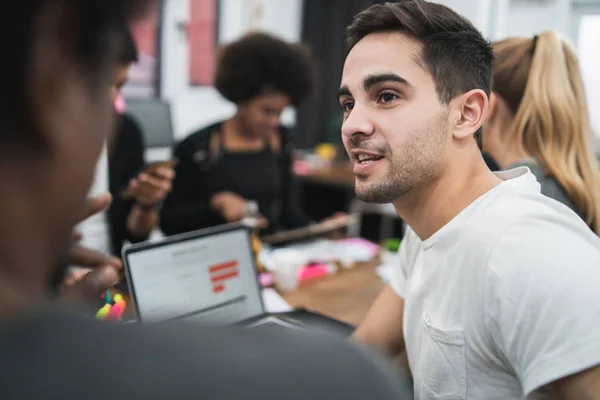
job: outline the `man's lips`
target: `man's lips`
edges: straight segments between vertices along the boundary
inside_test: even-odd
[[[377,152],[369,151],[358,149],[354,149],[350,151],[352,158],[353,162],[361,164],[375,162],[381,160],[385,156],[382,154]]]

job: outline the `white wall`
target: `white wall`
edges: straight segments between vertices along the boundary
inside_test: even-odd
[[[166,0],[162,42],[162,93],[164,98],[172,103],[174,118],[175,138],[180,139],[194,130],[211,123],[228,117],[235,112],[235,107],[222,98],[212,87],[189,87],[189,82],[187,45],[185,37],[177,28],[178,24],[188,21],[189,0]],[[576,46],[578,42],[580,15],[592,13],[600,8],[600,0],[436,0],[454,9],[472,21],[486,37],[494,40],[510,36],[531,36],[543,30],[554,29],[564,33]],[[219,37],[222,44],[239,38],[252,27],[267,31],[277,35],[288,41],[298,41],[301,36],[302,12],[303,0],[220,0],[220,14]],[[285,124],[294,124],[296,114],[291,110],[287,110],[283,118]],[[258,9],[258,18],[253,24],[252,19]]]
[[[575,14],[575,9],[585,3],[587,8],[591,4],[600,4],[600,0],[437,0],[443,4],[449,6],[469,19],[481,30],[483,34],[493,40],[511,36],[531,36],[541,31],[551,29],[560,31],[572,41],[576,41],[576,34],[579,21],[571,17]]]
[[[224,99],[211,87],[192,87],[188,86],[189,78],[187,44],[185,36],[177,27],[188,20],[189,0],[166,0],[163,24],[162,50],[162,97],[172,103],[175,138],[180,139],[195,130],[211,123],[227,118],[235,112],[235,107]],[[302,0],[220,0],[220,14],[219,37],[222,44],[239,38],[251,28],[254,6],[259,6],[262,12],[259,20],[255,22],[254,27],[277,35],[288,41],[298,41],[301,36],[301,26]],[[292,110],[286,110],[283,116],[283,123],[294,124],[295,116]]]
[[[485,36],[493,40],[511,36],[531,36],[543,30],[554,29],[562,32],[572,40],[575,41],[575,35],[571,35],[571,25],[571,16],[575,1],[600,2],[600,0],[436,0],[450,7],[472,21]]]
[[[489,28],[491,9],[498,0],[437,0],[436,2],[447,6],[459,13],[471,21],[482,33],[486,34]]]
[[[503,26],[496,32],[496,36],[500,37],[513,36],[531,36],[542,31],[551,29],[559,31],[569,37],[569,15],[573,6],[573,0],[510,0],[508,6],[508,14],[507,19]],[[570,37],[571,40],[575,39]]]
[[[592,126],[597,138],[600,139],[600,80],[597,79],[597,72],[600,68],[600,9],[598,15],[585,17],[582,21],[578,43],[578,48],[580,55],[581,68],[590,110],[590,115]]]

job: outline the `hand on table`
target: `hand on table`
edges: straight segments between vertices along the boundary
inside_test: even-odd
[[[155,206],[164,200],[172,188],[172,182],[175,176],[173,168],[166,166],[157,168],[153,173],[146,171],[141,173],[135,178],[131,180],[125,194],[128,197],[133,197],[139,205],[147,207]]]
[[[213,196],[211,200],[211,207],[222,216],[228,222],[237,222],[242,220],[246,216],[248,203],[247,200],[232,192],[220,192]],[[258,228],[265,228],[268,226],[268,222],[262,215],[258,219]]]
[[[66,276],[60,288],[60,296],[61,300],[88,301],[95,301],[107,289],[115,285],[119,280],[122,263],[120,259],[99,252],[85,247],[80,242],[82,238],[81,234],[77,232],[73,232],[67,261],[71,265],[88,269],[74,271]],[[104,194],[96,197],[88,198],[86,205],[86,212],[84,220],[106,209],[111,202],[111,198],[110,194]]]

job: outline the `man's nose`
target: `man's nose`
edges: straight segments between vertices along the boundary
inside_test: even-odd
[[[349,138],[356,134],[371,135],[373,132],[373,124],[369,114],[365,108],[355,105],[353,109],[349,113],[342,125],[342,135]]]

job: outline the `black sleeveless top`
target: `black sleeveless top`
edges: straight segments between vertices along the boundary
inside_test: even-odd
[[[204,190],[212,194],[227,191],[233,192],[248,200],[253,200],[257,202],[260,213],[270,221],[279,221],[281,212],[280,202],[282,194],[282,167],[281,154],[276,154],[267,140],[263,150],[258,151],[244,152],[227,151],[222,139],[219,148],[205,178],[204,183]]]
[[[268,219],[270,224],[265,233],[307,225],[310,221],[303,212],[299,204],[295,181],[291,173],[293,145],[289,131],[283,127],[280,130],[280,149],[274,149],[270,142],[266,142],[263,150],[246,152],[229,151],[225,147],[222,136],[218,139],[219,146],[215,149],[211,148],[213,135],[220,135],[222,122],[194,133],[177,145],[173,155],[179,159],[172,192],[165,201],[161,215],[161,228],[167,235],[178,234],[227,222],[210,208],[210,199],[214,194],[224,191],[232,191],[247,200],[257,201],[260,213]]]

